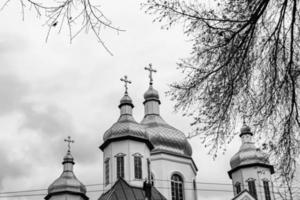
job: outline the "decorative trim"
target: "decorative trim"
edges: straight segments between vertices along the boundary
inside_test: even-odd
[[[247,178],[249,179],[245,180],[245,182],[256,181],[256,179],[252,178]]]
[[[117,154],[113,157],[122,157],[126,156],[126,154],[120,152],[120,153]]]
[[[131,155],[134,157],[141,157],[142,159],[143,155],[137,152]]]
[[[232,179],[232,173],[233,173],[238,170],[241,169],[245,168],[258,166],[259,167],[264,167],[270,169],[271,174],[274,174],[275,170],[274,172],[274,168],[273,166],[269,164],[259,163],[250,163],[252,164],[247,164],[238,166],[234,168],[229,171],[228,172],[229,177]]]
[[[98,147],[103,151],[105,148],[106,147],[112,142],[126,140],[132,140],[145,143],[148,147],[150,150],[151,151],[154,147],[153,145],[148,139],[142,138],[135,136],[130,135],[126,135],[126,136],[117,137],[113,138],[110,138],[105,141],[104,142],[103,144]]]
[[[89,196],[88,198],[84,193],[69,191],[60,191],[56,192],[50,193],[45,196],[45,200],[47,200],[51,198],[53,196],[60,195],[69,194],[73,195],[77,195],[81,196],[84,200],[89,200]]]

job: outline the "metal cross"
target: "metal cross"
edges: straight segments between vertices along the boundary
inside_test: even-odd
[[[247,116],[243,115],[243,126],[246,126],[246,117]]]
[[[156,70],[152,68],[152,64],[150,62],[149,67],[145,67],[144,69],[149,71],[150,73],[149,72],[150,85],[154,84],[153,83],[153,78],[152,73],[154,72],[158,72]]]
[[[64,141],[68,143],[68,150],[69,152],[71,148],[70,144],[75,142],[73,141],[75,140],[71,140],[71,138],[69,135],[67,139],[64,139]]]
[[[124,78],[119,79],[123,82],[124,82],[125,90],[125,94],[127,94],[128,90],[128,84],[129,84],[133,83],[129,80],[128,79],[126,75],[125,74]]]

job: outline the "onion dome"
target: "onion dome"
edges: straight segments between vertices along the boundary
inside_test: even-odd
[[[130,139],[145,142],[151,150],[153,147],[149,140],[148,135],[144,127],[140,124],[136,122],[132,115],[132,109],[134,106],[130,97],[129,97],[127,92],[125,92],[125,94],[122,98],[120,102],[119,109],[120,107],[120,116],[117,122],[115,123],[104,133],[103,138],[103,143],[100,147],[101,150],[105,150],[103,149],[109,144],[114,141],[117,141],[125,139]]]
[[[151,83],[150,86],[144,96],[145,101],[144,102],[145,111],[145,115],[141,123],[145,126],[148,133],[150,141],[154,145],[154,149],[151,153],[158,152],[164,152],[183,156],[188,157],[192,157],[192,149],[183,132],[180,131],[166,123],[160,115],[159,112],[159,107],[160,101],[158,92],[153,88]]]
[[[274,169],[272,165],[270,165],[268,158],[268,156],[258,148],[256,148],[254,143],[252,140],[253,133],[251,131],[250,127],[244,123],[242,128],[241,129],[240,138],[241,136],[242,144],[238,152],[231,158],[230,162],[231,170],[228,172],[230,177],[233,172],[239,169],[248,167],[257,166],[261,166],[269,168],[271,171],[271,173],[274,173]]]
[[[160,115],[146,115],[142,121],[141,124],[145,125],[147,131],[149,135],[149,138],[154,147],[154,148],[151,153],[162,152],[174,154],[186,157],[191,157],[192,155],[192,150],[191,146],[185,136],[184,133],[166,123],[162,118]]]
[[[46,197],[45,198],[46,200],[55,195],[59,195],[68,194],[78,195],[87,200],[88,198],[86,195],[86,189],[85,185],[80,182],[76,177],[73,171],[74,160],[69,150],[68,149],[67,153],[64,158],[62,163],[63,165],[63,172],[60,177],[55,180],[48,188],[48,193]]]

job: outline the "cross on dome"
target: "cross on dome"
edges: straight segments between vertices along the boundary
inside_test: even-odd
[[[74,143],[74,140],[71,140],[71,138],[69,135],[67,139],[64,139],[64,141],[68,143],[68,152],[70,152],[71,147],[71,143]]]
[[[125,92],[126,95],[128,92],[128,84],[129,84],[133,83],[129,80],[128,79],[128,78],[125,74],[124,78],[119,79],[123,82],[124,82]]]
[[[243,118],[243,126],[246,126],[246,116],[244,114],[242,118]]]
[[[153,75],[152,77],[153,74],[151,73],[156,72],[158,71],[156,70],[153,68],[152,69],[152,65],[150,62],[149,67],[145,67],[144,69],[149,71],[149,73],[150,85],[154,84],[153,83]]]

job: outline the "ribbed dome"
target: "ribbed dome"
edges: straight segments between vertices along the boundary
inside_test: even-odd
[[[154,89],[152,85],[150,85],[148,89],[145,93],[144,96],[145,102],[151,100],[155,100],[159,101],[159,95],[158,91]]]
[[[247,143],[249,144],[244,144],[236,154],[231,158],[230,163],[232,169],[243,165],[254,164],[260,163],[261,164],[269,164],[269,162],[266,154],[264,153],[259,149],[255,147],[254,143]]]
[[[253,164],[260,164],[269,165],[269,161],[267,155],[258,148],[256,148],[254,143],[252,140],[252,133],[250,127],[245,124],[242,126],[241,131],[240,137],[242,138],[242,144],[238,152],[231,158],[230,163],[232,169],[246,165]]]
[[[80,182],[76,177],[73,171],[74,160],[69,150],[63,160],[64,169],[63,172],[60,177],[55,180],[48,188],[48,196],[58,192],[71,192],[85,196],[86,190],[86,189],[85,185]]]
[[[192,155],[192,149],[184,134],[184,133],[169,125],[158,115],[146,115],[142,121],[141,124],[143,124],[146,128],[147,133],[148,131],[149,137],[149,138],[154,147],[155,148],[151,151],[154,152],[165,152],[172,153],[184,156],[191,157]]]
[[[137,123],[132,116],[133,115],[121,115],[118,121],[111,126],[104,134],[103,138],[104,142],[109,139],[110,139],[127,136],[132,136],[141,138],[146,139],[148,140],[148,136],[143,126]]]

